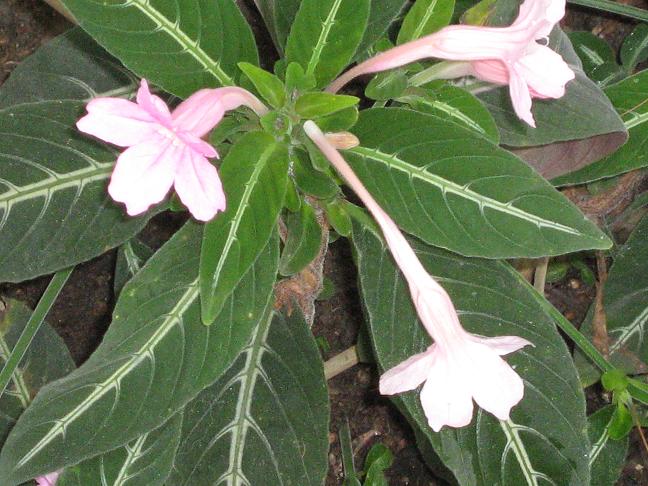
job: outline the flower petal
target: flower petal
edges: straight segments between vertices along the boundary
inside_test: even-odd
[[[548,47],[534,44],[527,54],[518,60],[516,64],[516,71],[523,77],[530,89],[537,93],[542,97],[559,98],[565,94],[565,86],[567,82],[575,78],[575,74],[560,55]]]
[[[382,395],[391,395],[411,390],[417,387],[427,379],[428,374],[434,363],[434,344],[424,352],[414,355],[381,375],[379,387]]]
[[[166,126],[170,126],[171,120],[171,114],[165,102],[157,96],[151,94],[146,80],[141,78],[141,83],[137,93],[137,103],[152,116]]]
[[[218,211],[225,211],[226,201],[221,182],[216,169],[207,159],[200,154],[187,147],[184,151],[177,170],[174,185],[177,193],[183,203],[189,210],[195,218],[201,221],[208,221],[214,217]]]
[[[469,381],[473,396],[476,402],[480,407],[494,415],[501,420],[508,420],[511,408],[517,404],[522,399],[524,392],[523,382],[519,375],[501,358],[488,346],[476,343],[471,343],[467,351],[473,364],[469,373],[465,378]]]
[[[127,100],[116,98],[96,98],[89,102],[87,106],[88,114],[80,119],[76,125],[79,130],[118,146],[127,147],[137,144],[152,137],[159,128],[158,121],[149,113],[138,105]]]
[[[487,337],[477,336],[472,334],[468,334],[470,340],[485,345],[499,355],[505,355],[516,351],[528,345],[535,346],[530,341],[516,336],[509,336]]]
[[[535,122],[531,110],[532,102],[530,92],[525,80],[516,70],[514,66],[510,68],[509,75],[509,90],[513,107],[515,112],[519,118],[528,123],[530,126],[535,128]]]
[[[166,139],[160,137],[129,148],[119,156],[108,187],[108,192],[114,200],[125,203],[127,208],[127,213],[132,216],[144,212],[152,205],[161,201],[165,196],[173,183],[179,154],[184,147],[171,143]]]
[[[217,89],[202,89],[193,94],[179,105],[173,112],[172,116],[173,120],[173,126],[178,130],[190,133],[199,138],[206,134],[211,130],[220,122],[223,117],[225,110],[220,100],[220,96]]]
[[[465,378],[462,363],[454,360],[450,363],[447,356],[437,349],[434,365],[430,369],[427,380],[421,391],[420,397],[422,406],[429,424],[432,429],[437,432],[445,425],[453,427],[462,427],[471,423],[473,412],[473,404],[470,384]]]

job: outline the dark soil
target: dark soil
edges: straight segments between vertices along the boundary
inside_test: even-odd
[[[380,442],[389,447],[395,456],[394,465],[388,470],[389,485],[440,485],[446,482],[434,478],[423,462],[415,445],[412,431],[388,400],[377,393],[378,377],[375,367],[369,364],[361,364],[330,380],[329,387],[332,413],[331,417],[328,486],[341,484],[343,478],[338,433],[345,421],[349,419],[357,467],[361,467],[366,453],[373,444]],[[82,363],[98,345],[109,323],[113,304],[113,274],[116,252],[112,251],[77,267],[49,315],[47,320],[65,340],[77,364]],[[355,271],[349,264],[351,257],[347,241],[339,240],[330,247],[325,266],[325,274],[334,284],[336,292],[329,300],[317,302],[317,315],[313,330],[314,334],[327,344],[322,356],[327,359],[355,344],[363,319],[357,291]],[[40,0],[0,0],[0,84],[17,64],[45,42],[70,27],[69,23]],[[547,286],[547,296],[565,316],[577,324],[581,322],[596,292],[572,274],[561,281]],[[594,17],[577,9],[567,17],[567,23],[581,29],[601,32],[617,46],[630,27],[612,18]],[[145,242],[155,248],[160,246],[182,222],[182,216],[162,214],[152,220],[143,233]],[[18,298],[34,307],[50,279],[43,277],[32,281],[19,284],[0,284],[0,297]],[[638,438],[633,434],[630,457],[619,485],[648,484],[648,476],[644,470]],[[261,35],[264,60],[274,59],[276,55],[267,37]],[[601,393],[597,390],[589,390],[592,402],[601,400]],[[257,19],[252,22],[258,35],[263,31]]]

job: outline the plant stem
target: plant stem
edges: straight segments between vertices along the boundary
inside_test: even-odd
[[[24,356],[31,342],[44,320],[46,315],[68,279],[74,267],[59,271],[55,274],[33,312],[0,373],[0,397],[4,392],[9,382],[16,369]]]
[[[537,262],[535,267],[534,278],[534,287],[541,295],[545,296],[545,286],[548,267],[549,259],[548,257],[541,257]]]
[[[329,380],[341,373],[354,366],[359,362],[357,353],[356,346],[354,345],[324,363],[325,380]]]
[[[626,5],[608,0],[567,0],[569,3],[592,8],[599,10],[605,11],[640,20],[644,22],[648,22],[648,10],[643,9],[632,6]]]

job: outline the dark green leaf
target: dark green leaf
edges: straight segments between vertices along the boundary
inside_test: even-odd
[[[253,0],[262,16],[275,45],[280,54],[283,54],[287,38],[302,0]]]
[[[112,172],[116,156],[114,152],[79,133],[73,126],[82,113],[83,104],[75,101],[45,102],[18,105],[0,111],[0,246],[3,250],[0,256],[0,282],[14,282],[26,280],[86,261],[124,242],[139,232],[153,214],[154,210],[135,218],[126,216],[122,207],[110,199],[106,190],[107,182]]]
[[[599,410],[588,418],[588,433],[592,447],[589,455],[589,459],[591,467],[591,486],[614,486],[619,478],[625,459],[628,446],[628,438],[620,440],[610,440],[608,428],[616,407],[610,405]]]
[[[617,175],[648,165],[648,152],[645,147],[648,140],[648,70],[644,70],[620,82],[606,88],[605,93],[610,99],[621,116],[630,136],[628,142],[617,151],[606,157],[577,171],[555,179],[551,182],[557,185],[566,185],[579,184]]]
[[[35,53],[19,64],[2,86],[0,90],[0,109],[17,104],[50,100],[87,100],[99,96],[123,96],[135,91],[137,83],[132,75],[80,28],[73,28],[40,48]]]
[[[525,392],[523,400],[513,408],[510,421],[500,421],[479,409],[470,425],[459,429],[445,428],[434,434],[429,428],[416,392],[403,393],[396,400],[414,427],[422,432],[444,463],[454,474],[459,484],[473,486],[559,484],[589,486],[588,441],[586,434],[585,401],[567,346],[557,331],[547,303],[507,264],[490,260],[469,259],[413,241],[415,250],[427,270],[438,279],[451,296],[466,329],[482,336],[518,335],[535,344],[507,356],[506,360],[524,380]],[[407,285],[394,265],[386,247],[372,226],[354,222],[353,241],[359,270],[361,291],[378,362],[382,369],[389,369],[429,346],[430,340],[418,320]]]
[[[285,276],[289,276],[299,272],[304,268],[319,254],[322,235],[322,229],[317,220],[315,211],[311,205],[304,201],[301,205],[301,209],[299,213],[289,214],[287,218],[287,237],[281,257],[279,267],[280,273]]]
[[[353,106],[339,111],[330,115],[317,119],[317,124],[323,132],[336,132],[348,130],[357,122],[359,115],[359,111],[357,106]]]
[[[408,3],[408,0],[371,0],[370,5],[370,13],[367,26],[361,42],[354,57],[355,61],[369,57],[369,51],[371,51],[374,44],[385,34],[392,23],[398,19],[401,12]]]
[[[308,155],[303,150],[294,150],[292,155],[293,171],[293,175],[297,186],[302,192],[319,198],[326,199],[335,196],[339,191],[339,187],[328,174],[319,171],[314,168]]]
[[[146,262],[153,254],[153,250],[137,238],[133,238],[119,247],[115,268],[113,287],[115,296],[119,295],[124,285],[143,267]]]
[[[324,86],[334,79],[350,62],[363,36],[369,15],[370,0],[303,0],[291,29],[286,48],[286,58],[288,62],[299,62],[307,74],[315,75],[317,86]]]
[[[323,92],[313,92],[301,95],[297,100],[295,104],[295,111],[303,118],[307,119],[316,118],[332,114],[353,106],[357,105],[359,101],[358,97],[343,95],[339,95]]]
[[[247,346],[224,376],[202,392],[185,409],[181,443],[177,454],[173,472],[167,486],[188,486],[224,483],[228,484],[313,486],[323,484],[328,462],[328,398],[322,363],[313,335],[302,317],[295,310],[289,319],[269,310],[254,332]]]
[[[382,444],[375,444],[369,451],[365,460],[365,467],[366,475],[364,483],[364,486],[389,486],[384,474],[384,471],[393,465],[393,454],[389,448]]]
[[[279,78],[272,74],[250,63],[242,62],[237,65],[252,82],[262,97],[272,106],[276,108],[282,107],[285,101],[285,89],[283,84]]]
[[[644,23],[639,23],[631,33],[627,36],[622,45],[620,51],[620,55],[621,61],[628,73],[632,73],[638,64],[648,59],[648,24]]]
[[[328,221],[336,232],[340,235],[346,237],[350,235],[351,231],[351,219],[340,200],[336,199],[337,200],[327,203],[325,208]]]
[[[397,69],[376,74],[370,81],[365,89],[365,96],[374,100],[389,100],[399,97],[408,86],[408,79],[403,70]]]
[[[359,177],[378,201],[403,229],[436,246],[440,246],[465,255],[497,258],[562,254],[585,248],[609,248],[610,240],[563,196],[519,159],[471,131],[437,116],[399,108],[365,110],[352,130],[364,145],[346,152],[349,162]]]
[[[44,387],[13,429],[0,456],[0,484],[12,486],[39,475],[68,466],[119,447],[160,426],[223,373],[240,353],[271,302],[278,261],[277,237],[272,239],[231,295],[214,326],[203,326],[200,316],[198,272],[202,225],[190,222],[153,256],[141,271],[124,287],[113,314],[113,321],[100,346],[85,364],[66,377]]]
[[[582,68],[586,75],[592,79],[602,84],[606,84],[607,77],[605,66],[613,66],[618,74],[622,72],[616,61],[616,57],[609,44],[604,40],[589,32],[574,32],[567,34],[576,52],[582,63]]]
[[[182,412],[178,412],[159,428],[143,435],[126,445],[104,454],[82,462],[70,468],[65,469],[57,482],[57,486],[147,486],[164,484],[170,473],[177,448],[179,444],[182,421]]]
[[[356,475],[353,453],[351,433],[348,420],[347,418],[338,433],[344,472],[344,479],[343,486],[362,486]]]
[[[454,9],[454,0],[416,0],[408,12],[404,19],[397,38],[397,44],[401,44],[418,39],[422,37],[433,33],[445,26],[450,22]]]
[[[225,301],[254,262],[270,238],[283,203],[286,190],[288,157],[286,147],[277,143],[270,134],[259,132],[253,132],[244,136],[231,150],[220,168],[220,175],[227,198],[227,210],[205,225],[200,261],[200,290],[203,322],[210,325],[222,309]]]
[[[0,446],[3,444],[8,434],[22,413],[29,405],[40,389],[45,385],[70,373],[75,367],[65,343],[47,323],[43,323],[33,339],[27,352],[12,377],[6,390],[0,399]],[[11,299],[0,299],[0,368],[4,365],[29,319],[32,311],[19,301]]]
[[[65,5],[88,33],[132,71],[180,97],[184,98],[201,88],[232,84],[239,73],[235,63],[242,61],[258,64],[258,57],[253,34],[234,1],[230,0],[187,0],[180,2],[173,0],[134,0],[126,2],[97,2],[90,0],[62,0]]]
[[[424,88],[413,89],[405,96],[399,99],[420,111],[436,115],[470,129],[498,145],[500,138],[498,129],[491,114],[477,98],[465,90],[448,84],[442,81],[427,84]]]

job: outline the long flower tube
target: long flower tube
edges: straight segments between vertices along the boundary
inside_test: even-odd
[[[521,6],[516,20],[508,27],[487,27],[464,25],[449,26],[432,34],[385,51],[357,65],[335,80],[326,90],[334,93],[357,76],[391,69],[423,59],[432,58],[466,62],[462,69],[452,68],[456,76],[472,75],[480,79],[497,84],[508,85],[513,106],[517,116],[535,128],[535,122],[531,113],[532,97],[543,98],[560,98],[565,94],[565,84],[576,76],[559,54],[537,40],[546,43],[548,35],[565,13],[565,0],[525,0]]]
[[[444,426],[461,427],[471,423],[473,412],[473,399],[480,406],[502,420],[508,420],[511,408],[522,399],[524,390],[522,379],[500,356],[517,350],[532,343],[519,337],[509,336],[490,338],[471,334],[462,327],[451,299],[445,291],[428,273],[395,223],[377,203],[338,151],[329,141],[313,121],[307,121],[304,125],[304,130],[363,202],[380,227],[395,261],[406,279],[417,312],[421,322],[434,341],[427,350],[410,358],[384,373],[380,379],[380,390],[382,394],[391,395],[414,389],[425,382],[421,392],[421,402],[429,424],[437,432]]]

